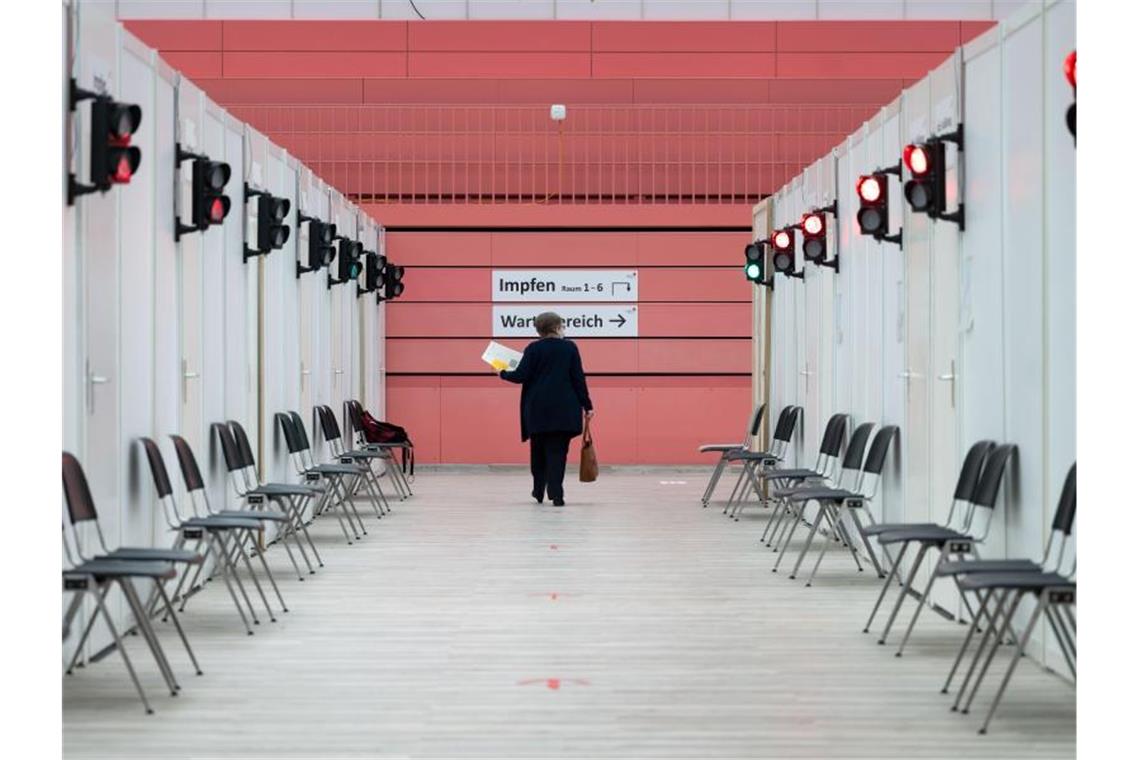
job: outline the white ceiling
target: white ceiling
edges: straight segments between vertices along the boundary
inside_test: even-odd
[[[1029,1],[1043,4],[1046,0],[106,0],[116,3],[119,18],[277,19],[347,19],[352,18],[417,19],[416,7],[426,19],[461,19],[716,20],[740,19],[763,20],[901,19],[1002,19]]]

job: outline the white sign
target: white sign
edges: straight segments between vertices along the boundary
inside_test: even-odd
[[[566,301],[633,302],[638,301],[637,270],[546,269],[542,270],[492,270],[492,300],[498,302]]]
[[[494,305],[492,312],[492,336],[497,337],[518,337],[537,338],[534,326],[534,318],[542,312],[553,311],[562,316],[566,324],[565,332],[568,337],[622,337],[633,338],[638,336],[638,307],[634,304],[572,305],[570,304],[522,305]]]

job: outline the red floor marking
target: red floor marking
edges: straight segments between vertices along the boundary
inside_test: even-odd
[[[579,686],[590,686],[589,680],[576,678],[533,678],[519,681],[517,685],[524,686],[539,684],[543,684],[550,690],[558,690],[565,684],[571,684]]]

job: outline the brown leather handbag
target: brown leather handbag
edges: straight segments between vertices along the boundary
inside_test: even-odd
[[[595,482],[598,476],[598,464],[595,446],[590,428],[590,421],[588,417],[585,422],[582,438],[579,472],[579,481],[584,482]]]

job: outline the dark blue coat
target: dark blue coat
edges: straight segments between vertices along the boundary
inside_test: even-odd
[[[529,343],[516,369],[500,371],[502,379],[522,385],[520,408],[522,440],[526,442],[533,433],[561,432],[581,435],[583,410],[592,410],[579,350],[572,341],[555,337],[548,337]]]

